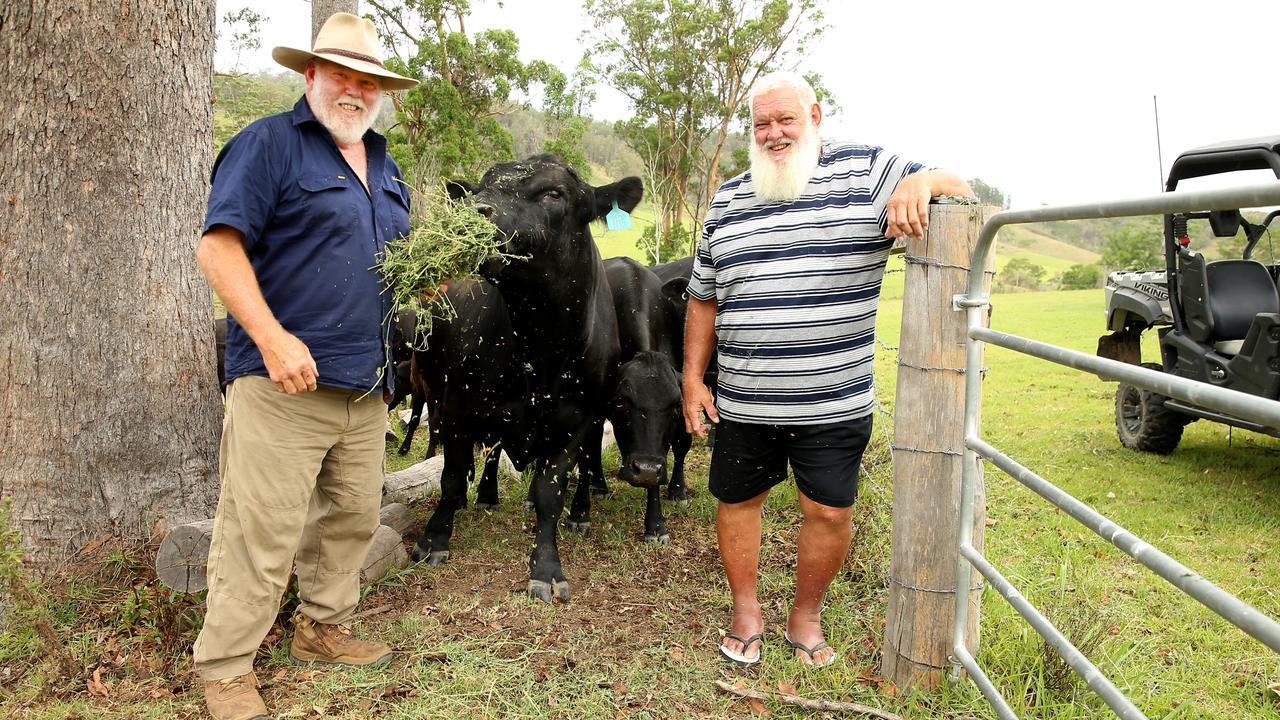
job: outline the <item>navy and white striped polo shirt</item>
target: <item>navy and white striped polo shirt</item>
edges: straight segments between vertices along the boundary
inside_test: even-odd
[[[794,200],[764,203],[755,198],[750,171],[724,183],[715,194],[707,214],[688,292],[693,298],[717,300],[716,328],[719,372],[716,405],[721,416],[738,422],[801,425],[838,422],[866,416],[873,409],[874,326],[882,275],[892,242],[885,237],[887,202],[900,180],[923,166],[897,157],[877,147],[824,140],[817,169],[802,195]]]

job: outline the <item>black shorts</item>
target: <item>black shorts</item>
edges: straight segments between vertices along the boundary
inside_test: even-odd
[[[833,507],[850,507],[856,498],[858,475],[861,459],[871,434],[872,414],[854,420],[820,425],[775,425],[743,423],[722,419],[717,425],[709,478],[709,490],[720,502],[737,503],[751,499],[785,480],[789,461],[796,480],[797,488],[808,498],[820,504]]]

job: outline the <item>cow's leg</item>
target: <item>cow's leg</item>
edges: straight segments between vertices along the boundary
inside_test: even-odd
[[[402,456],[407,454],[410,448],[413,436],[421,421],[425,400],[422,396],[422,393],[413,393],[411,403],[411,416],[405,427],[405,437],[397,453]]]
[[[646,490],[647,498],[645,520],[645,531],[644,540],[649,543],[670,544],[670,537],[666,527],[662,506],[660,487],[651,487]]]
[[[435,456],[439,448],[441,431],[441,423],[439,403],[432,398],[428,398],[426,404],[427,421],[429,434],[428,447],[425,454],[425,458],[430,458]]]
[[[602,467],[601,448],[603,433],[603,420],[598,420],[588,431],[579,452],[578,466],[578,484],[589,486],[591,495],[602,496],[607,495],[609,491]]]
[[[494,447],[487,454],[477,492],[476,507],[482,509],[496,509],[499,503],[498,488],[498,475],[501,452],[500,447]]]
[[[534,549],[529,561],[530,573],[528,593],[531,597],[550,603],[556,597],[567,603],[570,598],[570,588],[561,566],[556,540],[557,527],[563,510],[567,471],[574,461],[572,456],[562,455],[549,466],[540,461],[534,475],[532,494],[537,512]]]
[[[583,466],[579,464],[580,474],[574,494],[569,514],[566,520],[566,526],[570,531],[579,533],[586,536],[590,528],[590,510],[592,490],[591,486],[582,470]]]
[[[692,442],[692,435],[682,430],[678,430],[673,438],[672,449],[673,462],[671,468],[671,475],[667,498],[682,507],[688,506],[688,496],[684,471],[684,462]]]
[[[591,495],[607,493],[607,486],[604,482],[601,455],[601,444],[603,432],[603,421],[598,421],[589,428],[579,452],[577,466],[579,471],[577,485],[567,522],[568,529],[585,535],[589,532]],[[604,493],[598,492],[597,487],[605,487]]]
[[[445,441],[445,462],[441,477],[441,496],[438,506],[426,525],[411,554],[415,561],[425,560],[432,565],[438,565],[448,560],[450,555],[449,543],[452,534],[455,512],[465,506],[467,486],[474,474],[474,459],[471,442],[461,437],[447,437]]]

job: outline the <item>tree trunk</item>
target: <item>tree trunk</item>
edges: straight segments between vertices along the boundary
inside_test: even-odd
[[[314,41],[325,21],[335,13],[342,12],[353,14],[358,14],[358,0],[310,0],[312,8],[312,27],[311,32],[312,46],[314,50]]]
[[[217,495],[216,452],[222,414],[216,377],[211,296],[193,258],[206,206],[211,152],[211,77],[215,8],[213,0],[40,3],[18,0],[0,5],[0,36],[6,71],[0,74],[0,95],[18,104],[0,116],[0,134],[8,154],[0,169],[0,376],[0,493],[14,496],[13,519],[33,560],[42,565],[65,559],[91,540],[109,534],[126,538],[147,538],[160,522],[172,526],[212,515]]]

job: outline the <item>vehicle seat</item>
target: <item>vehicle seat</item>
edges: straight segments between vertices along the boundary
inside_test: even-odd
[[[1182,249],[1179,253],[1180,267],[1178,286],[1188,333],[1196,342],[1213,344],[1220,354],[1235,355],[1258,314],[1280,313],[1280,293],[1266,266],[1253,260],[1233,259],[1206,263],[1203,254]]]

